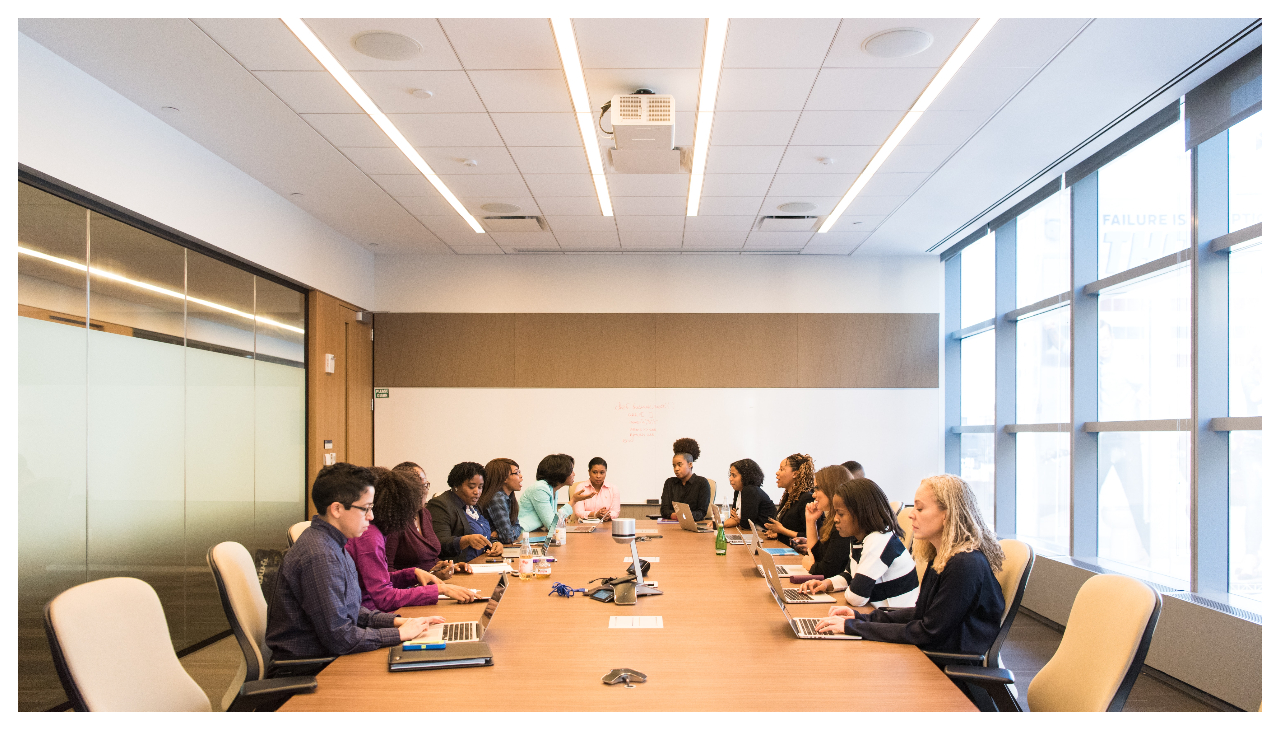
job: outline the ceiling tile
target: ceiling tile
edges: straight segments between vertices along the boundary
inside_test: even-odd
[[[805,110],[908,110],[935,74],[935,69],[931,68],[825,68],[819,73]]]
[[[552,215],[547,215],[546,220],[553,231],[558,235],[564,233],[591,232],[609,232],[616,233],[615,217],[606,217],[598,215],[576,215],[572,216]]]
[[[957,149],[955,145],[899,145],[891,154],[879,171],[886,173],[913,172],[932,172],[938,168],[948,156]]]
[[[323,67],[278,18],[219,18],[215,19],[193,19],[193,23],[199,27],[243,66],[251,71],[266,70],[289,70],[324,71]]]
[[[722,72],[715,105],[715,111],[764,111],[773,110],[796,111],[804,109],[817,73],[818,68],[798,69],[756,69],[726,69]]]
[[[806,202],[814,205],[815,209],[801,214],[806,215],[822,216],[829,214],[841,197],[841,195],[829,196],[784,196],[770,195],[763,202],[761,215],[793,215],[797,213],[789,213],[779,210],[777,206],[792,202]]]
[[[706,20],[701,18],[679,19],[626,19],[622,18],[594,19],[579,18],[572,21],[582,64],[585,69],[701,68]]]
[[[991,115],[991,111],[937,111],[929,110],[922,114],[919,120],[907,134],[903,141],[907,144],[918,145],[947,144],[959,145],[966,141]]]
[[[376,147],[372,148],[341,148],[341,152],[366,174],[373,175],[388,174],[421,175],[413,165],[398,148],[390,147]]]
[[[620,246],[617,230],[607,230],[605,231],[556,231],[556,238],[562,248],[590,249],[599,248],[616,248]]]
[[[503,141],[490,121],[489,115],[482,114],[388,114],[391,121],[415,147],[503,146]]]
[[[853,246],[857,246],[870,237],[871,232],[837,232],[833,231],[823,234],[815,234],[810,241],[809,246],[839,246],[844,245]]]
[[[462,246],[492,246],[495,244],[488,233],[476,233],[472,231],[457,231],[442,230],[433,232],[439,239],[451,247]]]
[[[529,189],[535,197],[572,197],[579,196],[584,197],[594,195],[595,191],[593,180],[589,173],[578,174],[524,174]]]
[[[518,174],[518,171],[507,149],[503,147],[420,147],[416,150],[438,175],[481,175]],[[467,161],[478,163],[474,166],[466,166]]]
[[[619,238],[623,248],[644,247],[662,247],[679,248],[684,234],[678,231],[619,231]]]
[[[809,243],[799,252],[803,255],[847,255],[857,248],[857,244],[819,244]]]
[[[815,234],[811,232],[769,232],[753,231],[748,235],[744,248],[802,248]]]
[[[484,19],[444,19],[440,20],[457,55],[466,69],[560,69],[561,65],[550,24],[546,18],[488,18]]]
[[[313,72],[305,71],[264,71],[255,73],[256,77],[292,109],[297,113],[362,114],[361,108],[330,74],[324,71]]]
[[[914,193],[919,186],[928,177],[928,173],[895,173],[877,172],[859,194],[870,197],[885,196],[908,196]]]
[[[860,194],[850,204],[844,215],[864,216],[883,216],[888,215],[906,200],[906,196],[873,196]]]
[[[452,245],[451,248],[455,254],[462,255],[504,255],[505,253],[500,247],[494,244],[487,245]]]
[[[435,19],[425,18],[376,19],[340,18],[336,19],[305,19],[308,25],[348,71],[381,70],[452,70],[460,68],[458,60]],[[364,55],[353,47],[353,38],[360,33],[377,30],[402,34],[414,39],[424,48],[421,54],[403,61],[387,61]]]
[[[721,112],[715,114],[711,141],[712,145],[786,145],[791,139],[799,114],[794,111],[757,111],[755,112]]]
[[[758,199],[768,193],[774,175],[768,174],[709,174],[705,176],[701,194],[704,200],[708,197],[754,197]]]
[[[450,215],[422,215],[416,216],[428,229],[437,234],[444,231],[467,232],[473,232],[468,222],[455,212]]]
[[[872,145],[878,148],[884,142],[903,116],[903,112],[895,111],[804,111],[800,117],[790,144],[811,146],[840,145]]]
[[[538,197],[538,204],[543,213],[549,216],[596,216],[609,220],[613,219],[602,216],[599,202],[597,198],[593,197]]]
[[[509,151],[520,171],[526,174],[590,174],[585,153],[579,145],[574,147],[510,147]]]
[[[522,176],[516,174],[496,175],[440,175],[441,179],[455,195],[462,199],[489,197],[497,198],[524,197],[530,194]]]
[[[685,248],[701,248],[722,247],[740,248],[745,242],[747,235],[747,231],[735,232],[713,232],[685,231],[683,238],[683,244]]]
[[[763,196],[751,197],[709,197],[704,195],[700,198],[699,207],[699,219],[703,216],[749,216],[754,217],[759,210]]]
[[[740,233],[743,237],[753,226],[756,219],[755,215],[703,215],[700,210],[700,215],[686,218],[684,230],[688,233],[693,232],[702,233],[706,232],[717,233],[731,232]]]
[[[335,147],[394,147],[393,143],[367,115],[362,114],[305,114],[300,116]]]
[[[1037,70],[1026,68],[971,68],[967,66],[960,69],[930,106],[929,110],[980,110],[995,111],[1021,89]]]
[[[500,70],[470,71],[470,78],[489,112],[522,112],[526,113],[557,112],[573,113],[573,109],[563,71],[556,70]]]
[[[496,243],[508,251],[514,247],[553,248],[559,248],[556,238],[551,232],[494,232],[489,234]]]
[[[839,218],[833,225],[831,232],[870,232],[879,225],[885,219],[884,216],[858,215],[851,215],[847,213]]]
[[[696,67],[677,69],[612,68],[584,69],[591,108],[598,119],[598,110],[615,95],[631,94],[637,89],[648,88],[658,94],[675,96],[675,111],[696,112],[700,80],[700,69]],[[607,114],[603,122],[606,129],[610,126]]]
[[[689,112],[677,112],[675,115],[675,145],[679,147],[689,147],[693,145],[694,140],[696,113],[691,111]]]
[[[686,210],[686,197],[631,197],[611,196],[614,213],[619,216],[630,215],[683,215]]]
[[[495,113],[490,116],[508,147],[565,146],[582,148],[582,139],[574,115],[570,113]]]
[[[833,39],[839,23],[839,19],[751,19],[735,18],[730,21],[723,64],[724,68],[816,68],[820,66]]]
[[[742,174],[746,173],[771,174],[777,170],[779,162],[788,148],[784,146],[721,146],[713,145],[709,147],[705,173],[710,174]]]
[[[820,196],[843,196],[857,178],[852,175],[804,174],[780,174],[775,177],[769,192],[770,196],[789,196],[801,198]]]
[[[1037,68],[1043,65],[1087,22],[1081,19],[1021,18],[1001,18],[966,62],[964,68],[1020,67]]]
[[[501,195],[491,194],[472,197],[459,195],[460,201],[469,212],[477,218],[489,215],[539,215],[541,212],[539,204],[526,193],[522,195]],[[491,203],[499,203],[517,206],[518,210],[512,213],[491,213],[483,210],[481,206]]]
[[[684,232],[686,216],[672,216],[616,216],[617,230],[623,232],[655,231],[674,232]]]
[[[384,113],[482,113],[485,109],[464,71],[359,71],[351,74]],[[423,90],[433,92],[430,98],[422,99],[409,94],[414,90]]]
[[[690,175],[686,174],[608,174],[607,183],[610,196],[636,197],[645,196],[679,196],[684,197],[688,194]]]
[[[376,174],[368,176],[390,195],[397,198],[406,197],[438,197],[438,193],[428,180],[419,173],[412,174]]]
[[[463,220],[448,202],[432,188],[428,195],[394,195],[395,200],[409,213],[416,216],[451,216]]]
[[[856,175],[864,168],[879,148],[871,145],[855,146],[828,145],[822,146],[792,145],[787,148],[778,168],[778,173],[793,174],[813,174]],[[821,158],[828,160],[827,164],[820,162]]]
[[[824,67],[940,67],[967,33],[976,19],[926,18],[844,18],[824,63]],[[921,53],[905,58],[875,58],[861,49],[862,43],[871,36],[882,31],[898,28],[911,28],[924,30],[933,36],[933,43]]]

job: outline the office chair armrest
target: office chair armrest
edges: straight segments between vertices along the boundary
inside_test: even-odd
[[[996,687],[1015,683],[1014,675],[1008,669],[971,666],[956,666],[950,665],[943,668],[944,673],[951,678],[972,683],[985,687]]]
[[[338,657],[329,655],[328,657],[320,657],[274,660],[270,663],[269,677],[313,676],[322,670]]]
[[[951,665],[981,665],[986,661],[986,654],[973,654],[924,651],[924,654],[940,666]]]
[[[283,677],[245,682],[227,710],[231,712],[274,711],[295,693],[315,691],[318,683],[313,675],[304,677]]]

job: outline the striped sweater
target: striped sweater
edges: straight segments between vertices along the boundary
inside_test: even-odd
[[[891,532],[867,534],[861,544],[851,543],[849,566],[846,571],[831,578],[834,590],[845,590],[845,596],[849,606],[871,606],[897,608],[914,606],[918,595],[919,585],[914,559],[897,536]]]

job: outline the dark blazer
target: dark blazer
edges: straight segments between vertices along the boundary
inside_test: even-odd
[[[740,492],[734,494],[741,497],[741,505],[739,512],[739,525],[744,532],[749,531],[750,527],[749,521],[755,523],[761,530],[765,529],[765,523],[769,520],[775,518],[777,513],[776,506],[760,486],[744,486]]]
[[[812,490],[802,494],[791,503],[785,511],[780,512],[776,519],[788,529],[796,532],[798,536],[803,536],[806,530],[805,507],[814,500]],[[790,538],[779,535],[778,539],[786,544],[790,544]]]
[[[465,506],[451,489],[436,496],[428,502],[427,507],[431,514],[433,527],[440,544],[439,558],[453,558],[458,556],[461,551],[460,544],[460,537],[472,533],[465,516]]]
[[[707,514],[711,497],[710,485],[706,478],[692,473],[687,483],[683,483],[673,475],[664,482],[660,506],[660,513],[663,519],[671,519],[674,512],[673,502],[682,502],[688,504],[692,517],[695,521],[704,519]]]
[[[842,537],[834,528],[828,539],[809,547],[815,561],[809,573],[827,578],[840,574],[849,569],[850,559],[850,546],[853,541],[852,537]],[[819,535],[821,535],[821,519],[819,525]]]

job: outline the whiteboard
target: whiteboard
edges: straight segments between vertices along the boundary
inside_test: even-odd
[[[537,464],[546,454],[565,453],[574,457],[577,480],[586,480],[588,460],[599,455],[609,463],[607,483],[620,490],[623,504],[641,504],[660,497],[663,481],[671,475],[672,442],[685,435],[697,439],[702,451],[693,472],[717,481],[717,503],[726,504],[733,495],[727,479],[728,465],[741,458],[753,458],[765,472],[765,490],[776,500],[782,494],[773,481],[779,462],[792,452],[810,453],[818,468],[852,459],[860,462],[891,499],[910,501],[922,477],[938,473],[943,462],[940,389],[588,389],[418,388],[388,388],[388,397],[375,399],[375,464],[389,467],[407,459],[423,466],[435,494],[446,488],[446,476],[453,465],[466,460],[484,464],[495,457],[510,457],[520,464],[526,488],[534,483]]]

